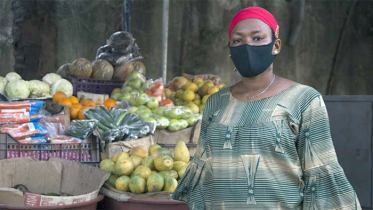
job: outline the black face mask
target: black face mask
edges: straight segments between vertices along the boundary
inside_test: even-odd
[[[240,74],[244,77],[254,77],[264,72],[273,62],[276,56],[272,54],[272,50],[275,42],[275,38],[271,43],[267,45],[257,46],[253,46],[245,44],[240,46],[234,47],[230,47],[231,58],[233,62]]]

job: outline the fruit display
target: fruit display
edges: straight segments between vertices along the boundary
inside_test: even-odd
[[[225,83],[222,83],[215,85],[213,81],[208,79],[204,80],[201,78],[195,78],[192,80],[188,80],[186,77],[180,76],[174,78],[170,83],[169,88],[165,88],[165,97],[172,100],[178,107],[183,105],[188,107],[195,113],[199,113],[203,112],[204,106],[209,96],[213,94],[226,87]]]
[[[139,52],[139,48],[131,34],[124,31],[119,31],[114,33],[110,36],[108,44],[98,48],[95,60],[91,62],[85,58],[78,58],[70,63],[66,63],[60,66],[56,73],[62,77],[66,77],[89,78],[101,80],[117,80],[126,81],[132,71],[139,72],[144,75],[146,74],[146,69],[144,64],[140,60],[143,58]]]
[[[164,191],[172,193],[176,188],[179,180],[183,177],[187,167],[188,167],[190,158],[189,150],[183,141],[179,141],[176,145],[174,152],[173,152],[156,144],[150,146],[147,151],[140,147],[134,147],[128,152],[123,152],[115,154],[111,159],[105,159],[101,161],[100,168],[111,173],[111,175],[106,183],[120,191],[136,193],[137,194],[151,192],[151,193]]]
[[[135,139],[150,135],[155,132],[151,127],[151,126],[142,121],[138,116],[134,114],[118,108],[112,107],[108,110],[105,106],[95,106],[97,107],[87,109],[84,113],[85,118],[89,120],[95,120],[97,123],[98,130],[102,139],[108,143],[116,141],[123,141]]]
[[[143,105],[147,103],[150,99],[146,93],[145,92],[150,86],[152,82],[147,80],[146,79],[144,75],[137,71],[132,71],[129,76],[127,80],[123,85],[122,89],[118,88],[113,90],[110,97],[111,98],[117,101],[127,101],[133,104],[134,105]]]
[[[127,108],[129,112],[136,114],[145,122],[155,124],[157,129],[167,129],[170,131],[177,131],[189,127],[194,126],[196,123],[202,116],[199,112],[198,107],[188,106],[175,106],[172,100],[164,98],[165,93],[164,85],[161,81],[157,80],[156,81],[146,80],[144,76],[138,72],[132,71],[130,76],[121,89],[114,89],[111,94],[111,98],[117,101],[128,101],[131,106]]]

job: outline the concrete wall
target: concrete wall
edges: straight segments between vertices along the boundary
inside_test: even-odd
[[[282,52],[276,59],[274,67],[276,74],[314,87],[324,94],[372,94],[373,90],[371,73],[373,53],[373,17],[371,11],[373,11],[373,1],[359,1],[351,11],[353,1],[305,1],[305,14],[298,40],[294,46],[289,46],[289,36],[298,17],[296,12],[300,1],[257,1],[205,0],[203,1],[171,1],[170,8],[170,33],[168,75],[169,79],[182,72],[191,73],[211,73],[220,75],[227,84],[233,84],[240,80],[240,75],[233,71],[234,67],[228,56],[229,52],[227,46],[228,41],[227,30],[231,19],[236,12],[247,6],[261,6],[272,12],[279,22],[280,28],[280,37],[283,42]],[[133,23],[134,27],[134,34],[146,55],[145,64],[154,70],[152,76],[160,75],[161,56],[160,58],[161,41],[162,1],[143,1],[134,1]],[[139,12],[145,3],[148,12]],[[151,19],[149,22],[139,21],[144,19]],[[333,81],[330,85],[329,81]]]
[[[4,72],[14,71],[13,68],[14,64],[13,45],[12,29],[13,23],[13,14],[11,11],[11,1],[0,1],[0,76],[4,76]]]
[[[170,1],[169,41],[168,56],[168,80],[184,72],[195,74],[210,73],[220,75],[225,83],[231,85],[240,80],[240,75],[233,71],[234,67],[229,57],[227,29],[232,16],[242,8],[249,6],[261,6],[272,12],[280,24],[280,37],[283,42],[282,51],[275,61],[275,73],[304,84],[311,85],[324,94],[373,94],[372,80],[373,36],[373,1],[353,0],[337,1],[323,0],[315,1],[305,0],[304,18],[302,22],[299,37],[294,46],[289,46],[289,36],[300,18],[297,13],[301,0],[200,0]],[[15,40],[15,46],[19,43],[29,43],[31,39],[35,39],[30,43],[36,43],[36,51],[27,51],[32,57],[38,51],[37,62],[23,63],[25,71],[19,71],[28,78],[35,77],[55,70],[61,65],[71,61],[78,57],[85,57],[93,61],[98,47],[106,43],[106,40],[113,32],[124,29],[122,0],[75,0],[53,1],[30,0],[27,9],[31,14],[22,22],[17,22],[14,26],[23,29],[23,35],[29,30],[36,31],[37,36],[22,36],[21,40]],[[132,0],[132,23],[133,33],[144,57],[149,77],[156,78],[161,77],[162,0]],[[0,42],[0,55],[5,56],[7,60],[1,62],[1,73],[13,68],[11,47],[7,47]],[[10,11],[5,22],[0,18],[0,34],[5,25],[11,25],[12,11]],[[0,6],[9,11],[11,0],[4,0]],[[18,3],[26,1],[12,0]],[[21,49],[17,48],[16,53]]]

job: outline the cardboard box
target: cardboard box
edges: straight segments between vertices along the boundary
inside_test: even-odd
[[[107,94],[101,94],[89,93],[81,91],[78,91],[77,93],[77,97],[79,100],[80,101],[84,99],[89,99],[95,102],[96,103],[103,104],[103,102],[107,100],[108,98],[109,100],[109,95]]]
[[[20,206],[51,206],[75,204],[89,201],[94,199],[98,196],[99,190],[106,180],[111,174],[98,168],[67,160],[52,157],[47,161],[40,161],[29,158],[20,158],[0,161],[0,204]],[[27,187],[29,191],[24,194],[20,191],[13,188],[17,184],[21,184]],[[65,194],[70,196],[50,196],[42,195],[47,193]]]
[[[155,142],[161,144],[175,144],[180,140],[185,142],[186,143],[197,143],[199,138],[201,126],[201,121],[197,121],[196,125],[193,126],[179,131],[173,132],[166,130],[156,130],[155,134]]]
[[[106,158],[110,158],[114,155],[121,152],[128,152],[131,148],[136,147],[140,147],[148,151],[149,147],[154,144],[155,144],[153,136],[147,136],[142,138],[126,141],[121,141],[107,144],[105,149],[106,157]]]

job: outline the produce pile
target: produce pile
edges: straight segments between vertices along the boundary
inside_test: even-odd
[[[42,81],[37,80],[33,80],[27,81],[23,80],[20,75],[14,72],[10,72],[5,77],[0,77],[0,93],[6,95],[9,99],[13,100],[18,99],[27,99],[44,98],[48,98],[56,92],[59,91],[64,92],[67,96],[71,96],[73,92],[73,87],[71,83],[65,79],[63,79],[60,75],[53,73],[48,74],[43,77]]]
[[[213,80],[208,79],[204,80],[203,78],[199,77],[192,79],[188,79],[182,76],[174,78],[170,83],[169,88],[165,89],[165,97],[172,100],[176,105],[181,106],[183,105],[189,107],[194,113],[198,113],[203,111],[206,102],[209,96],[213,94],[226,87],[225,83],[215,84]]]
[[[164,85],[160,80],[152,81],[154,80],[148,80],[140,73],[136,71],[132,71],[128,79],[123,85],[122,89],[114,89],[111,95],[111,98],[117,101],[126,101],[128,111],[137,115],[145,122],[155,124],[157,129],[167,129],[170,131],[177,131],[185,128],[194,126],[198,120],[202,118],[202,114],[197,111],[193,111],[193,107],[187,106],[175,106],[172,100],[165,98]]]
[[[131,71],[135,70],[146,75],[146,69],[143,63],[139,60],[143,58],[139,52],[139,48],[131,34],[122,30],[111,35],[108,41],[108,44],[100,47],[97,51],[96,59],[91,62],[85,58],[77,58],[71,63],[63,64],[56,72],[63,77],[67,77],[90,78],[102,80],[117,80],[126,81]]]
[[[115,155],[110,159],[101,160],[100,168],[109,172],[112,174],[106,182],[110,186],[114,187],[118,190],[139,194],[141,193],[166,191],[171,193],[176,189],[178,182],[183,176],[189,164],[190,158],[189,150],[183,141],[179,141],[176,145],[174,152],[171,151],[156,144],[151,146],[148,151],[145,150],[140,147],[133,147],[128,153],[122,152]]]

